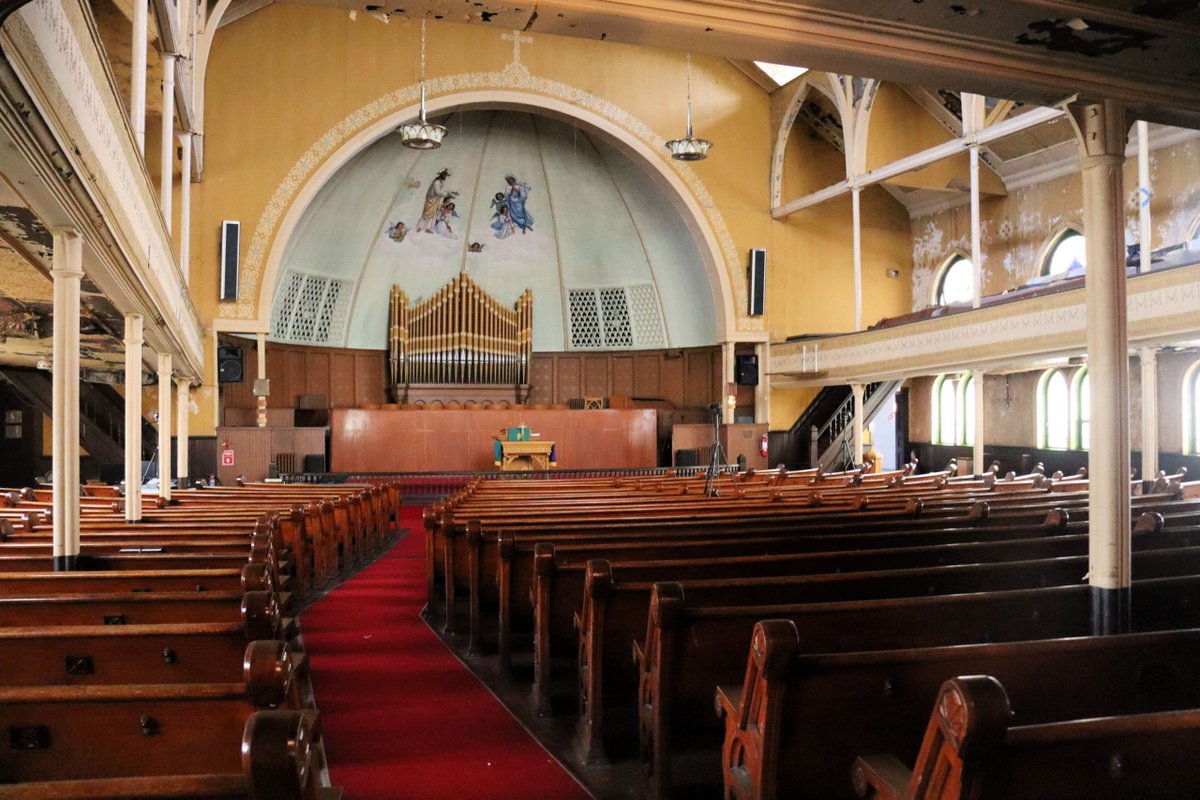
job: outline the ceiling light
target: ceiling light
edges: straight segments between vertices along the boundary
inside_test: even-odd
[[[689,53],[687,57],[687,129],[685,138],[671,140],[666,142],[666,146],[671,153],[671,157],[676,160],[687,161],[697,161],[707,159],[708,152],[712,145],[711,141],[693,136],[692,115],[691,80],[691,58]]]
[[[426,117],[425,92],[424,78],[425,70],[426,21],[422,18],[421,29],[420,90],[419,116],[416,121],[401,125],[398,129],[403,145],[412,149],[427,150],[439,148],[447,131],[443,125],[429,122]]]

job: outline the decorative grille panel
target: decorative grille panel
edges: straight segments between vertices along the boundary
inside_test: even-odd
[[[353,282],[290,270],[285,276],[282,288],[275,298],[271,321],[271,338],[275,340],[311,344],[341,344],[344,340],[349,314],[349,306],[353,296]]]
[[[628,287],[627,292],[635,346],[639,348],[657,348],[666,346],[662,316],[654,284],[642,284]]]
[[[600,325],[599,307],[595,291],[591,289],[573,289],[568,292],[571,340],[571,348],[601,348],[603,343]]]
[[[615,348],[630,348],[633,344],[633,340],[627,299],[624,288],[609,288],[598,290],[601,305],[605,346],[610,349]]]
[[[644,284],[627,287],[611,287],[591,289],[572,289],[568,291],[571,343],[571,349],[587,349],[650,348],[666,346],[661,311],[653,284]]]

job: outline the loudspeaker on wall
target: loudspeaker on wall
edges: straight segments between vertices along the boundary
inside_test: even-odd
[[[759,382],[757,354],[740,354],[735,356],[735,380],[738,385],[756,386]]]
[[[226,220],[221,223],[219,300],[236,300],[238,296],[240,241],[240,222]]]
[[[759,316],[764,313],[765,303],[765,285],[766,251],[762,249],[751,249],[748,268],[748,315],[753,316]]]
[[[243,353],[243,348],[234,346],[219,346],[217,356],[218,383],[233,383],[242,382],[244,378]]]

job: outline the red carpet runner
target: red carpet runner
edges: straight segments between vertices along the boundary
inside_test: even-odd
[[[333,784],[344,788],[346,800],[386,800],[449,798],[508,800],[512,798],[576,799],[589,797],[515,721],[500,703],[451,655],[417,615],[424,602],[424,548],[419,509],[407,508],[400,524],[411,532],[387,554],[304,612],[301,626],[310,660]]]

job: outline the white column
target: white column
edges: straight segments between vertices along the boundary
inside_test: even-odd
[[[191,200],[190,196],[192,157],[192,132],[179,133],[178,139],[181,149],[182,156],[181,171],[181,199],[179,219],[179,265],[185,285],[190,285],[190,210]]]
[[[80,443],[79,417],[80,373],[80,293],[82,272],[82,239],[74,230],[58,229],[53,232],[53,256],[51,274],[53,281],[52,460],[53,507],[52,534],[53,565],[56,570],[72,570],[80,550],[79,533],[80,488],[79,473]]]
[[[1141,388],[1141,414],[1142,436],[1141,477],[1145,480],[1153,480],[1158,472],[1159,441],[1158,432],[1158,398],[1156,348],[1146,347],[1138,350],[1140,366]]]
[[[971,237],[972,265],[974,272],[974,285],[972,307],[978,309],[981,305],[983,282],[980,208],[980,156],[978,144],[972,144],[969,149],[970,180],[971,186]]]
[[[984,415],[985,403],[984,399],[985,373],[979,369],[972,372],[972,384],[974,388],[974,420],[973,443],[973,461],[975,474],[982,475],[988,466],[984,462],[984,444],[985,432]]]
[[[257,426],[264,429],[267,425],[267,397],[259,393],[260,382],[265,381],[267,376],[266,361],[266,333],[259,331],[256,335],[257,344],[256,348],[257,362],[257,380],[255,388],[257,415]]]
[[[190,380],[185,377],[176,378],[176,428],[177,450],[176,473],[179,479],[179,486],[181,490],[187,488],[187,482],[189,478],[189,451]]]
[[[175,145],[174,122],[175,113],[174,104],[175,70],[176,55],[171,53],[162,53],[163,76],[162,81],[162,141],[160,191],[160,204],[168,232],[172,227],[172,194],[174,151]]]
[[[127,314],[125,318],[125,456],[125,519],[133,523],[142,519],[141,467],[142,421],[142,387],[141,382],[143,334],[143,317],[137,314]]]
[[[148,0],[133,0],[131,71],[131,89],[130,118],[139,152],[145,154],[145,126],[146,104],[148,19]]]
[[[728,401],[728,396],[730,392],[730,387],[736,387],[735,378],[736,374],[735,365],[735,343],[725,341],[722,345],[722,382],[720,388],[720,396],[718,400],[723,410],[723,419],[727,422],[732,422],[731,411]]]
[[[770,423],[771,401],[770,368],[770,342],[762,342],[755,345],[759,371],[758,383],[755,389],[755,422],[760,423]]]
[[[160,497],[169,501],[171,497],[171,453],[172,381],[171,377],[172,363],[172,355],[159,353],[157,367],[158,387],[158,413],[157,436],[159,491]]]
[[[852,191],[852,220],[853,254],[854,296],[854,330],[859,331],[863,330],[862,321],[862,262],[861,239],[861,204],[860,199],[861,189],[855,187]]]
[[[1138,200],[1139,206],[1139,246],[1140,252],[1139,273],[1151,271],[1153,244],[1150,200],[1152,193],[1149,159],[1149,135],[1147,122],[1139,120],[1136,124],[1138,148],[1139,184]],[[1153,474],[1142,477],[1152,478]]]
[[[1128,360],[1122,168],[1127,137],[1124,109],[1116,102],[1072,105],[1070,111],[1078,132],[1083,189],[1083,220],[1086,237],[1087,268],[1085,282],[1088,359],[1091,404],[1089,466],[1089,573],[1092,590],[1094,634],[1127,631],[1131,578],[1130,491],[1130,448],[1128,428]]]
[[[856,466],[863,464],[864,442],[864,395],[865,385],[861,383],[852,383],[851,387],[853,396],[854,412],[853,423],[853,461]]]

